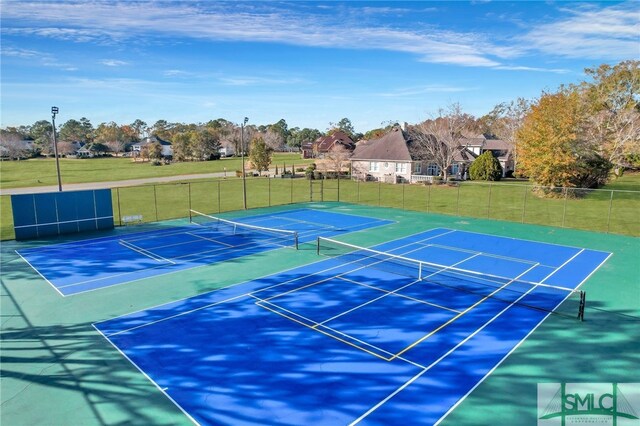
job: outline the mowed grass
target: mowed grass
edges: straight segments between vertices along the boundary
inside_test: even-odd
[[[222,172],[226,170],[229,176],[235,176],[235,171],[241,169],[241,158],[231,157],[213,161],[195,162],[178,162],[160,166],[153,166],[148,162],[134,161],[130,158],[114,157],[105,158],[77,159],[60,158],[60,166],[62,183],[76,183],[99,182],[198,174]],[[3,189],[42,186],[57,185],[57,178],[55,160],[51,158],[38,158],[19,161],[0,161],[0,185]],[[277,153],[273,155],[272,167],[278,166],[281,171],[285,164],[288,170],[294,165],[298,167],[305,167],[313,160],[301,159],[298,153]]]
[[[626,175],[600,190],[587,191],[579,197],[542,198],[534,193],[531,186],[521,182],[509,184],[502,183],[466,182],[460,185],[398,185],[347,180],[310,181],[302,178],[290,179],[252,177],[247,179],[247,209],[312,201],[338,201],[435,213],[501,220],[640,236],[640,222],[637,217],[640,207],[640,173]],[[144,223],[187,217],[190,209],[213,214],[243,209],[242,179],[230,178],[116,188],[112,192],[115,225],[124,225],[123,216],[142,215]],[[10,197],[0,197],[1,239],[14,238],[10,201]]]

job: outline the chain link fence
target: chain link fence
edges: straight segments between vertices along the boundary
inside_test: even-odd
[[[466,182],[443,184],[393,184],[352,180],[348,175],[337,179],[310,180],[302,178],[251,177],[246,179],[248,209],[306,202],[329,202],[336,201],[466,217],[482,218],[636,236],[640,236],[640,191],[632,191],[566,188],[548,188],[516,183]],[[152,222],[187,217],[190,209],[212,214],[243,209],[243,186],[241,177],[213,180],[114,188],[112,190],[115,226],[122,226],[134,222]],[[1,239],[14,239],[9,196],[0,198]]]

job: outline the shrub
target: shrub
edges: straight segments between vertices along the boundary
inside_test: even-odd
[[[498,181],[502,176],[502,168],[499,162],[490,151],[486,151],[474,160],[470,167],[469,172],[470,178],[473,180]]]

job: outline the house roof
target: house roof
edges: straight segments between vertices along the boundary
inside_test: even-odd
[[[169,146],[172,145],[171,142],[162,139],[154,135],[155,136],[148,137],[144,139],[140,142],[133,145],[137,145],[141,146],[157,142],[161,145],[165,146]]]
[[[484,149],[489,150],[494,150],[509,151],[511,147],[510,146],[507,142],[499,139],[487,139],[484,145]]]
[[[317,152],[327,152],[333,148],[336,144],[343,145],[346,149],[352,150],[355,148],[355,144],[353,140],[345,133],[341,131],[337,131],[331,134],[317,138],[316,141],[309,145],[315,145]],[[305,148],[310,147],[306,143],[304,146]]]
[[[362,142],[357,145],[351,157],[352,160],[372,160],[395,161],[412,161],[407,144],[407,135],[398,127],[394,127],[392,130],[380,138]]]

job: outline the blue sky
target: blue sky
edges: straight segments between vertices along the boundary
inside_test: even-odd
[[[629,2],[380,2],[241,1],[237,2],[112,1],[42,2],[1,0],[1,127],[30,124],[40,119],[50,119],[50,106],[59,106],[58,122],[86,117],[95,125],[111,120],[124,125],[140,118],[150,125],[160,118],[172,122],[202,122],[221,117],[238,123],[247,115],[253,124],[269,124],[284,118],[291,127],[310,127],[326,130],[330,123],[348,117],[358,131],[365,132],[389,121],[420,122],[451,102],[459,102],[465,111],[480,116],[490,111],[494,105],[521,97],[533,99],[544,90],[555,90],[560,84],[576,82],[584,78],[583,68],[640,57],[640,1]]]

